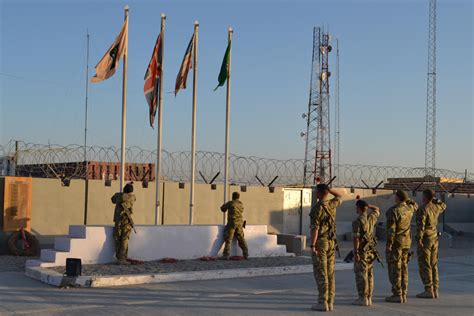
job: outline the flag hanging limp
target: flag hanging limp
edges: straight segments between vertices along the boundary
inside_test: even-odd
[[[161,83],[162,65],[163,54],[162,53],[162,38],[160,33],[157,39],[150,62],[147,69],[145,76],[144,91],[145,97],[149,106],[149,115],[150,125],[153,129],[154,125],[154,121],[157,109],[157,105],[159,94],[159,88]]]
[[[194,33],[189,43],[182,62],[179,72],[176,79],[175,88],[175,96],[176,96],[179,90],[182,89],[186,89],[186,83],[189,70],[192,68],[192,64],[194,41],[195,35],[194,37]]]
[[[231,43],[229,41],[223,60],[218,78],[218,84],[214,90],[215,91],[219,88],[217,87],[223,86],[229,75],[229,59]]]
[[[126,40],[128,36],[128,17],[127,17],[118,36],[116,38],[114,42],[96,66],[96,73],[91,79],[91,83],[96,83],[107,79],[114,75],[116,71],[120,58],[126,53],[127,49],[126,45],[127,41]]]

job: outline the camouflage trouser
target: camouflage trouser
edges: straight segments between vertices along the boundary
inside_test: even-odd
[[[428,238],[423,241],[423,248],[418,247],[417,251],[419,270],[420,276],[426,290],[431,288],[438,289],[439,284],[438,275],[438,237],[433,238]]]
[[[330,304],[334,302],[335,294],[335,240],[318,239],[317,246],[318,254],[312,256],[314,276],[318,287],[318,303],[323,304],[327,303]]]
[[[115,223],[114,230],[115,248],[116,258],[119,260],[123,260],[128,258],[128,242],[132,227],[127,219],[123,219],[120,221]]]
[[[387,264],[389,279],[392,285],[392,291],[393,295],[398,296],[407,295],[408,283],[408,274],[409,248],[397,247],[393,246],[391,252],[387,254]]]
[[[244,236],[244,232],[242,227],[232,227],[226,226],[225,228],[224,235],[225,247],[224,245],[223,256],[229,257],[230,253],[231,244],[235,235],[237,239],[239,247],[242,249],[243,255],[244,257],[248,257],[248,250],[246,242]]]
[[[354,268],[356,285],[359,297],[360,298],[367,298],[372,297],[373,293],[374,285],[373,268],[373,264],[375,259],[375,255],[369,252],[369,253],[361,255],[360,261],[354,261]]]

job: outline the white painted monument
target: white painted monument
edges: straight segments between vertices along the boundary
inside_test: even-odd
[[[224,225],[166,225],[164,226],[136,226],[136,234],[132,231],[129,243],[129,257],[135,259],[146,261],[159,260],[167,257],[179,259],[195,259],[205,256],[215,257],[221,255],[223,248]],[[68,237],[56,237],[54,249],[45,249],[41,251],[41,260],[28,260],[27,267],[42,267],[65,266],[66,258],[80,258],[83,264],[111,263],[115,262],[114,249],[113,226],[94,226],[70,225]],[[250,257],[293,256],[286,251],[286,245],[277,245],[277,236],[268,234],[266,225],[248,225],[244,230],[246,240],[248,245]],[[243,255],[234,238],[231,255]]]

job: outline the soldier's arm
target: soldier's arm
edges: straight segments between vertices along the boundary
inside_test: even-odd
[[[220,207],[220,208],[222,212],[226,212],[228,208],[228,202],[224,204]]]
[[[329,189],[329,193],[333,195],[335,197],[329,201],[330,205],[330,207],[335,208],[333,207],[338,207],[342,202],[342,194],[339,192],[331,188]]]
[[[373,227],[376,223],[380,215],[380,208],[374,205],[370,205],[369,203],[368,208],[372,210],[368,216],[369,225]]]
[[[387,213],[387,222],[386,227],[387,237],[387,241],[386,245],[387,251],[391,251],[391,249],[395,239],[396,225],[396,218],[394,210],[389,210]]]
[[[318,238],[319,229],[320,223],[320,212],[316,213],[316,206],[313,206],[315,207],[311,210],[310,217],[311,221],[310,225],[311,233],[311,244],[310,244],[313,251],[313,252],[317,252],[316,245]]]
[[[439,213],[443,213],[446,210],[447,206],[443,201],[436,199],[435,200],[434,198],[433,203],[437,205],[439,210]]]
[[[425,230],[426,220],[426,215],[424,211],[423,207],[422,207],[417,210],[416,219],[416,224],[417,228],[416,239],[419,245],[423,244],[422,243],[424,230]]]
[[[116,193],[112,196],[111,200],[113,204],[121,204],[123,202],[122,199],[122,194],[120,193]]]
[[[359,261],[360,257],[359,247],[360,243],[360,236],[361,238],[360,231],[360,226],[357,221],[354,221],[352,225],[352,233],[353,239],[354,253],[356,261]]]

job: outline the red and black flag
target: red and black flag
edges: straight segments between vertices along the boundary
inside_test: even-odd
[[[162,39],[161,34],[159,34],[154,48],[152,56],[145,75],[144,91],[145,97],[148,103],[149,107],[149,114],[150,124],[153,129],[154,126],[154,119],[156,114],[159,95],[159,89],[161,82],[162,66],[163,60],[162,43]]]
[[[182,89],[186,89],[186,83],[189,70],[192,68],[192,64],[193,52],[195,35],[193,33],[193,35],[189,43],[186,51],[178,74],[176,79],[175,88],[175,96],[176,96],[179,90]]]

